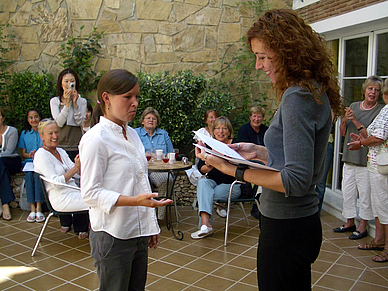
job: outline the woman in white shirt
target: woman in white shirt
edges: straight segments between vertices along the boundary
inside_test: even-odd
[[[53,184],[58,183],[67,184],[71,186],[77,187],[74,178],[79,179],[80,163],[79,155],[75,157],[75,163],[71,161],[65,150],[57,147],[59,138],[59,128],[55,121],[50,119],[43,119],[38,126],[38,131],[43,142],[43,146],[37,150],[34,156],[34,171],[53,181],[54,183],[45,182],[46,189],[48,193],[50,202],[54,209],[58,211],[74,211],[87,210],[88,208],[82,201],[80,190],[73,189]],[[72,225],[74,228],[74,232],[78,235],[79,239],[84,239],[88,237],[89,218],[87,213],[77,213],[79,214],[69,215],[69,219],[63,219],[63,215],[60,216],[61,227],[60,231],[64,233],[70,231]]]
[[[148,178],[147,162],[143,145],[135,130],[126,124],[135,117],[138,101],[139,87],[136,77],[126,70],[112,70],[104,74],[101,78],[98,85],[98,104],[103,114],[100,118],[100,122],[91,128],[82,138],[80,144],[81,168],[82,175],[81,184],[81,194],[85,203],[89,206],[91,226],[90,236],[91,254],[94,259],[100,284],[100,291],[107,290],[144,290],[146,281],[148,253],[148,247],[156,248],[159,244],[160,239],[159,235],[160,231],[153,207],[159,207],[172,203],[172,200],[157,201],[153,199],[157,197],[158,193],[152,193]]]
[[[78,94],[79,88],[79,79],[77,74],[71,69],[65,69],[58,75],[57,90],[57,96],[52,98],[50,101],[50,107],[52,116],[57,123],[60,129],[60,138],[58,146],[66,151],[73,162],[75,157],[78,153],[78,145],[83,133],[82,126],[86,115],[87,101]]]

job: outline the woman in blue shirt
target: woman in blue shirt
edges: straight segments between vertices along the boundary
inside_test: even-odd
[[[35,153],[42,145],[42,141],[39,135],[38,126],[42,116],[39,110],[35,109],[28,110],[26,115],[24,129],[21,134],[19,141],[18,146],[22,150],[23,166],[28,162],[32,163]],[[45,217],[42,211],[43,194],[39,178],[35,177],[33,171],[25,171],[25,183],[26,187],[27,201],[30,205],[30,213],[27,218],[27,222],[44,222]]]
[[[146,152],[158,149],[162,149],[165,154],[169,153],[173,151],[173,145],[167,131],[160,128],[156,128],[160,125],[160,116],[157,110],[151,107],[147,107],[142,114],[140,119],[142,127],[136,128],[135,129],[139,136],[144,146]]]
[[[164,155],[173,152],[173,145],[167,131],[156,127],[160,125],[160,116],[157,110],[151,107],[147,107],[142,114],[140,118],[141,123],[142,127],[136,128],[135,129],[141,140],[145,149],[145,152],[153,152],[156,150],[163,150]],[[162,184],[167,183],[168,173],[150,173],[149,177],[152,184],[159,188]]]

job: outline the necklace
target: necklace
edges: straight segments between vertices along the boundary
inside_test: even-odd
[[[361,105],[361,109],[365,111],[370,110],[376,107],[377,106],[377,102],[370,108],[365,108],[364,105],[364,101],[362,101]]]
[[[51,153],[55,155],[59,154],[58,153],[57,149],[56,151],[55,149],[53,153],[52,150],[46,146],[44,145],[43,144],[43,148],[50,152]]]

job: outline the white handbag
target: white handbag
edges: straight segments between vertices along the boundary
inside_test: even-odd
[[[388,152],[386,153],[378,154],[376,157],[377,167],[378,165],[378,171],[379,173],[384,175],[388,175]]]

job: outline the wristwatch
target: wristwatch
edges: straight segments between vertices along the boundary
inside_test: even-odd
[[[360,127],[356,130],[360,131],[365,127],[362,125],[360,126],[362,127]]]
[[[244,182],[243,176],[245,171],[248,167],[247,165],[240,165],[242,164],[238,165],[235,173],[235,179],[238,181]]]

